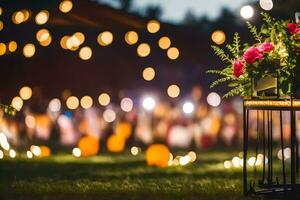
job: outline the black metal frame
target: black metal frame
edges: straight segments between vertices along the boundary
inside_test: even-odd
[[[262,101],[266,101],[266,99],[261,100],[244,100],[243,105],[243,127],[244,131],[243,146],[243,187],[244,195],[266,195],[270,196],[287,195],[295,196],[300,194],[300,184],[297,183],[297,177],[299,170],[299,161],[298,142],[296,134],[296,111],[300,111],[300,106],[294,106],[294,101],[300,102],[300,100],[289,99],[291,100],[270,99],[270,101],[283,101],[285,102],[290,101],[290,105],[262,105],[264,104],[256,105],[248,105],[247,103]],[[282,175],[283,179],[281,183],[278,179],[274,183],[273,176],[273,127],[272,120],[273,122],[272,113],[274,111],[280,111],[280,141],[281,139],[280,147],[282,151],[282,158],[284,159],[283,150],[283,135],[282,112],[285,111],[290,111],[290,125],[291,131],[290,144],[291,152],[290,175],[290,182],[287,181],[286,164],[283,159],[281,163],[282,167]],[[248,173],[247,168],[247,158],[249,142],[249,110],[257,110],[257,141],[259,134],[259,112],[262,112],[263,128],[262,132],[263,136],[263,159],[262,180],[258,182],[257,187],[254,186],[254,183],[248,183],[247,177]],[[266,153],[268,154],[268,164],[265,163]],[[256,156],[258,146],[256,146]],[[267,127],[265,126],[265,122],[267,122]],[[265,168],[267,164],[268,168]]]

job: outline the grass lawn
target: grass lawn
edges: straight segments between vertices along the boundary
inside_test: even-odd
[[[183,167],[170,167],[165,169],[161,169],[147,166],[142,155],[138,156],[134,156],[127,154],[112,155],[108,154],[87,158],[75,158],[70,155],[54,155],[48,158],[43,158],[29,160],[24,158],[0,160],[0,199],[123,199],[221,199],[243,199],[242,190],[242,173],[241,169],[224,169],[223,165],[224,159],[231,159],[237,152],[221,152],[205,152],[199,154],[196,162]]]

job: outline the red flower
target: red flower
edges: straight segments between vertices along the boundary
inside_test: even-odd
[[[251,47],[247,49],[244,54],[243,57],[247,63],[251,65],[255,63],[258,59],[259,60],[263,59],[263,54],[259,51],[257,47]]]
[[[274,48],[274,47],[271,43],[267,42],[265,42],[263,43],[256,48],[260,51],[258,52],[265,53],[272,51]]]
[[[288,27],[287,27],[291,34],[295,34],[300,33],[300,27],[299,29],[296,23],[288,23]]]
[[[244,64],[242,60],[240,59],[238,59],[234,62],[233,67],[233,73],[236,78],[240,78],[238,77],[241,76],[244,72]]]

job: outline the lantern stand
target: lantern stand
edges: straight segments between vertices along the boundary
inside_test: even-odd
[[[300,194],[300,184],[296,181],[299,173],[299,152],[298,148],[299,144],[296,135],[296,112],[300,110],[300,100],[296,100],[292,98],[288,100],[280,99],[252,99],[243,101],[243,127],[244,131],[243,148],[243,190],[245,196],[251,195],[268,196],[272,197],[287,196],[295,197]],[[257,173],[256,162],[260,143],[260,139],[262,140],[261,144],[263,153],[263,158],[261,179],[248,181],[247,157],[249,152],[249,111],[256,111],[257,115],[256,124],[256,132],[255,151],[256,157],[254,167],[254,173]],[[273,113],[279,112],[280,132],[280,147],[282,160],[280,164],[281,168],[281,174],[282,180],[278,177],[274,178],[273,169],[274,171],[273,162],[273,152],[274,148],[273,141]],[[288,111],[290,116],[290,146],[291,150],[290,170],[290,175],[287,174],[287,164],[284,160],[283,127],[283,119],[282,112],[284,111]],[[262,128],[260,122],[260,113],[262,113]],[[267,153],[268,158],[265,157]]]

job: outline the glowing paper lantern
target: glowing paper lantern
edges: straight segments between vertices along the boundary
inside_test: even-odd
[[[21,88],[19,92],[20,97],[24,100],[27,100],[31,98],[32,94],[32,89],[30,87],[26,86],[25,86]]]
[[[27,44],[23,47],[23,54],[26,58],[30,58],[30,57],[34,56],[36,50],[34,44],[29,43]]]
[[[150,45],[146,43],[141,43],[137,48],[137,52],[138,56],[142,57],[146,57],[150,54],[151,50]]]
[[[138,41],[138,34],[134,31],[130,31],[126,33],[125,36],[125,40],[127,44],[132,45],[136,44]]]
[[[167,57],[168,55],[169,59],[174,60],[178,58],[179,56],[179,51],[176,47],[172,47],[170,48],[169,48],[167,52]]]
[[[113,41],[113,34],[111,32],[107,31],[100,33],[97,38],[98,43],[102,46],[106,46],[110,45]]]
[[[51,151],[49,147],[45,146],[41,145],[43,146],[40,146],[40,148],[41,152],[40,157],[49,157],[51,155]]]
[[[89,135],[90,136],[84,136],[84,137],[80,139],[78,146],[81,151],[81,156],[85,157],[88,156],[93,156],[97,154],[99,150],[99,146],[100,147],[98,138],[97,138],[93,136]]]
[[[132,128],[130,123],[126,122],[121,122],[123,123],[119,123],[116,127],[115,133],[120,136],[121,136],[125,139],[128,139],[130,136],[132,132]]]
[[[169,48],[171,44],[171,39],[170,41],[169,37],[165,36],[160,38],[158,43],[160,48],[166,50],[164,49],[168,49]]]
[[[151,33],[155,33],[159,31],[160,29],[160,25],[159,21],[155,20],[150,20],[147,24],[147,30]]]
[[[148,67],[144,69],[142,75],[144,79],[144,80],[149,81],[153,80],[155,76],[155,71],[152,67]]]
[[[107,147],[108,151],[116,153],[124,151],[125,146],[126,142],[126,141],[123,136],[117,135],[118,134],[114,134],[110,136],[107,141]]]
[[[168,166],[168,164],[170,156],[170,152],[167,146],[160,144],[153,144],[147,149],[145,155],[146,161],[149,166],[155,166],[163,168]]]
[[[220,30],[216,30],[218,31],[214,31],[211,36],[212,41],[218,45],[219,45],[223,44],[226,40],[226,36],[224,32]]]

